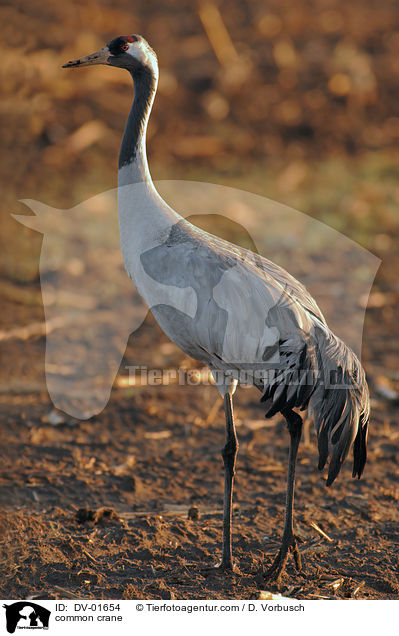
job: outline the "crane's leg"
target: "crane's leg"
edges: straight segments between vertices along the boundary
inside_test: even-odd
[[[224,487],[223,531],[223,542],[222,561],[220,568],[226,570],[233,570],[231,537],[233,484],[235,471],[236,458],[239,447],[233,418],[232,397],[230,393],[226,393],[224,397],[224,405],[226,421],[226,443],[222,451],[222,455],[224,463],[225,478]]]
[[[295,473],[297,453],[302,431],[302,418],[292,410],[288,410],[283,412],[287,425],[290,436],[290,441],[287,484],[285,520],[281,547],[272,564],[265,574],[265,579],[271,579],[278,580],[285,568],[290,552],[293,554],[297,571],[301,570],[301,559],[293,529],[293,514]]]

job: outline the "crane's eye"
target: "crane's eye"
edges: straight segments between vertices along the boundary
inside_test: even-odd
[[[121,50],[123,51],[127,51],[129,49],[129,45],[126,43],[125,43],[121,45]]]

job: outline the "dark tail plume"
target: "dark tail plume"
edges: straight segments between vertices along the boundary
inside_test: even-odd
[[[315,388],[309,402],[309,409],[314,419],[318,438],[319,458],[319,470],[324,467],[329,456],[331,456],[327,481],[328,486],[332,484],[338,474],[352,444],[354,456],[353,465],[353,477],[361,477],[367,458],[367,435],[370,409],[368,388],[363,370],[359,361],[351,350],[328,330],[316,328],[317,379]]]

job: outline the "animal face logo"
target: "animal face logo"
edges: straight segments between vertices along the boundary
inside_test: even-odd
[[[45,608],[37,604],[30,601],[19,601],[8,605],[3,605],[6,611],[6,627],[8,633],[13,634],[16,629],[48,629],[50,616],[51,612]]]
[[[365,306],[380,260],[340,233],[307,215],[259,196],[223,186],[196,182],[168,181],[154,184],[166,202],[183,217],[226,218],[236,228],[241,226],[251,238],[254,253],[239,249],[223,257],[221,266],[215,266],[205,246],[199,247],[195,237],[181,232],[181,222],[172,217],[154,231],[149,215],[154,208],[154,200],[143,183],[131,184],[100,194],[69,210],[58,210],[37,201],[25,200],[35,216],[14,216],[19,222],[43,233],[40,274],[46,324],[46,377],[49,394],[56,407],[77,418],[85,419],[100,412],[106,405],[123,357],[129,336],[137,333],[150,308],[167,335],[192,357],[204,360],[204,352],[193,349],[185,334],[197,331],[203,340],[209,337],[209,349],[230,363],[250,364],[256,358],[263,362],[278,363],[280,333],[272,318],[276,307],[292,307],[287,280],[282,279],[280,292],[269,292],[265,300],[263,283],[254,272],[258,265],[256,252],[284,268],[304,284],[315,297],[331,329],[360,355]],[[206,323],[206,314],[217,328],[211,334]],[[244,324],[246,334],[245,343],[236,338]],[[120,208],[129,209],[129,214],[118,215],[118,199]],[[239,242],[234,232],[227,239],[233,243]],[[263,274],[266,281],[270,273],[266,265]],[[129,366],[136,364],[136,360],[129,360]],[[264,312],[264,302],[270,310]]]

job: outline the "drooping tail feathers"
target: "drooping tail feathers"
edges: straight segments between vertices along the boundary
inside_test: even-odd
[[[261,401],[266,401],[268,418],[284,408],[307,408],[314,421],[318,439],[319,459],[318,469],[322,470],[330,456],[327,486],[331,485],[338,474],[352,444],[354,456],[353,467],[353,477],[361,477],[367,458],[367,435],[370,409],[369,394],[364,372],[359,361],[353,352],[325,326],[314,326],[313,337],[304,336],[300,350],[291,348],[288,342],[281,342],[280,359],[286,361],[285,368],[265,390]]]

